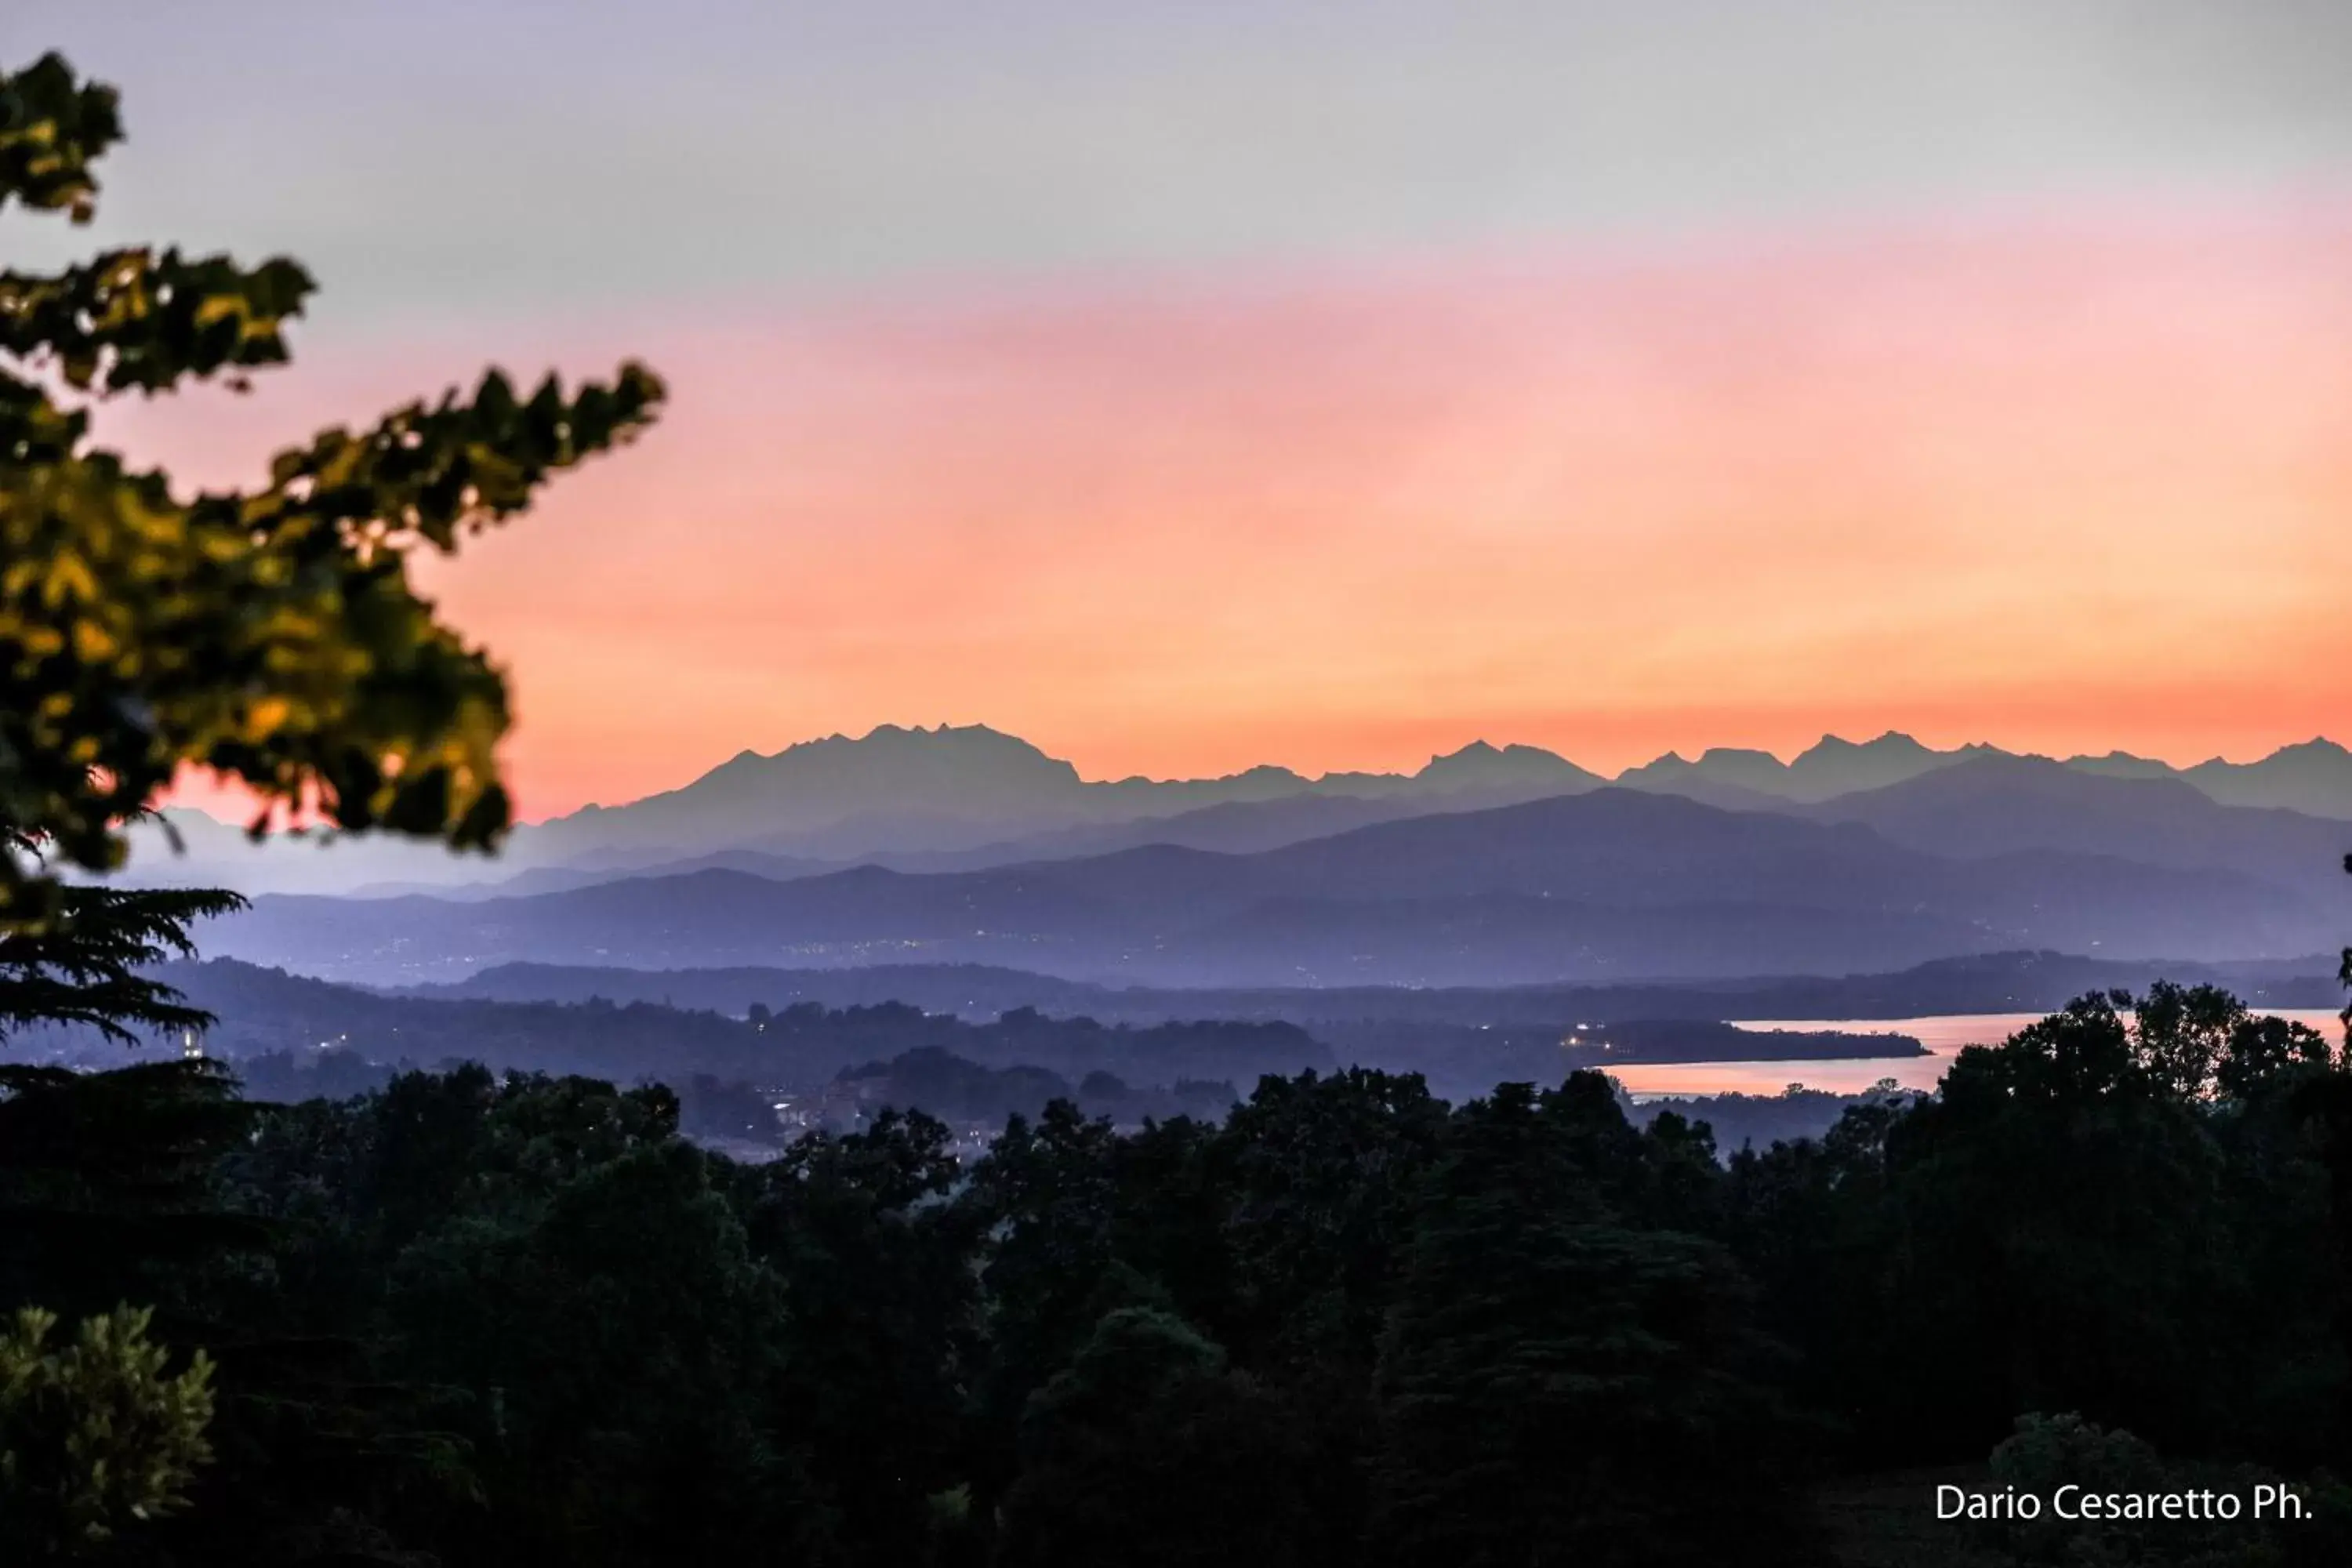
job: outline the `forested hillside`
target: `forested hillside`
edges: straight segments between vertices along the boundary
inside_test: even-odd
[[[277,1108],[237,1100],[218,1068],[184,1061],[91,1074],[8,1068],[0,1114],[0,1294],[78,1318],[146,1300],[159,1340],[215,1360],[209,1451],[170,1518],[121,1523],[109,1548],[121,1562],[1084,1563],[1792,1563],[1831,1560],[1836,1477],[1983,1461],[2021,1416],[2073,1415],[2129,1438],[2044,1423],[2000,1452],[1995,1473],[2135,1455],[2147,1482],[2194,1476],[2297,1486],[2310,1521],[2143,1538],[2144,1562],[2333,1563],[2352,1542],[2352,1500],[2322,1473],[2352,1457],[2352,1073],[2326,1037],[2242,1012],[2217,993],[2163,989],[2127,1019],[2096,995],[1954,1066],[1936,1098],[1858,1104],[1825,1137],[1718,1157],[1709,1131],[1669,1112],[1637,1131],[1605,1078],[1587,1073],[1447,1106],[1414,1079],[1363,1070],[1265,1079],[1221,1125],[1178,1116],[1123,1134],[1062,1102],[1009,1122],[983,1156],[959,1163],[937,1120],[886,1113],[858,1133],[809,1135],[772,1163],[741,1166],[681,1139],[675,1096],[566,1077],[409,1073],[357,1098]],[[2073,1563],[2074,1536],[1954,1526],[1949,1550]]]

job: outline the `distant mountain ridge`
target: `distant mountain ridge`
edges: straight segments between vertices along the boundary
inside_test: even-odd
[[[834,735],[765,755],[747,750],[678,789],[518,828],[499,862],[452,857],[433,848],[376,839],[339,844],[324,855],[280,841],[257,849],[236,828],[184,809],[165,814],[190,845],[186,858],[171,859],[159,829],[146,829],[130,874],[132,880],[225,883],[252,892],[438,889],[475,882],[474,894],[552,889],[647,871],[727,864],[788,878],[860,862],[932,871],[1103,852],[1161,841],[1233,851],[1265,850],[1398,816],[1481,809],[1592,791],[1612,781],[1541,748],[1476,742],[1408,773],[1343,773],[1314,778],[1268,765],[1214,779],[1085,781],[1072,763],[987,726],[880,727],[859,738]],[[1981,743],[1939,752],[1897,731],[1858,742],[1830,735],[1786,763],[1765,752],[1716,747],[1689,761],[1674,752],[1622,773],[1616,784],[1738,811],[1801,812],[1979,762],[2037,761],[2090,777],[2172,782],[2223,805],[2294,810],[2309,816],[2352,820],[2352,752],[2325,738],[2285,747],[2253,763],[2212,760],[2184,769],[2126,754],[2028,760]]]
[[[1982,756],[2009,755],[1985,744],[1971,744],[1948,752],[1936,752],[1906,734],[1890,731],[1864,743],[1828,735],[1785,764],[1769,752],[1714,747],[1691,763],[1673,752],[1621,775],[1618,783],[1679,793],[1738,791],[1753,798],[1812,804],[1858,791],[1878,789]]]
[[[852,858],[879,851],[941,853],[1084,826],[1160,819],[1213,807],[1321,796],[1360,799],[1471,800],[1489,805],[1597,788],[1608,781],[1546,751],[1522,746],[1496,748],[1481,742],[1432,760],[1414,774],[1337,773],[1312,780],[1285,768],[1265,765],[1213,779],[1084,781],[1071,763],[984,725],[908,730],[885,725],[855,741],[839,735],[792,746],[768,756],[745,752],[685,787],[618,807],[593,807],[522,830],[536,859],[598,850],[655,847],[679,854],[736,848]]]
[[[1843,795],[1805,808],[1814,820],[1865,824],[1891,842],[1932,853],[1965,858],[2055,851],[2107,856],[2175,870],[2250,874],[2331,907],[2347,892],[2341,860],[2352,845],[2352,825],[2276,807],[2221,805],[2179,775],[2133,776],[2085,772],[2054,761],[1989,752],[1880,788]]]
[[[2218,862],[2173,865],[2064,846],[1989,841],[1956,855],[1896,841],[1909,817],[1898,798],[1888,828],[1782,812],[1732,812],[1655,793],[1611,788],[1486,809],[1416,815],[1243,855],[1152,843],[1089,857],[917,875],[870,866],[782,881],[719,868],[469,904],[430,899],[267,898],[202,931],[205,952],[377,984],[448,980],[499,963],[614,963],[637,967],[985,962],[1080,979],[1164,985],[1512,984],[1878,970],[2021,946],[2116,957],[2239,960],[2310,953],[2339,937],[2352,910],[2340,878],[2305,889],[2240,867],[2225,841]],[[2232,824],[2266,816],[2203,804],[2194,811]],[[2290,815],[2285,827],[2314,837],[2334,829]],[[2084,777],[2091,790],[2139,786]]]

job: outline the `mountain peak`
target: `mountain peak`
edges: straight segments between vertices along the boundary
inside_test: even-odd
[[[601,846],[686,854],[808,837],[863,820],[877,824],[869,837],[887,837],[887,824],[982,822],[1021,825],[1047,821],[1086,789],[1073,764],[984,725],[940,725],[935,728],[878,724],[859,738],[835,733],[794,743],[769,755],[745,750],[682,787],[603,814],[595,833]],[[534,847],[559,856],[583,853],[591,820],[574,815],[536,830]]]
[[[1521,744],[1509,744],[1499,748],[1480,738],[1451,753],[1434,755],[1413,777],[1417,783],[1458,785],[1487,784],[1559,783],[1562,784],[1600,783],[1599,777],[1549,750]]]
[[[1868,741],[1856,742],[1828,732],[1795,759],[1792,767],[1803,764],[1810,758],[1822,763],[1860,755],[1923,757],[1933,755],[1932,751],[1908,733],[1889,730]]]
[[[2159,779],[2179,777],[2177,771],[2163,762],[2117,749],[2102,755],[2076,755],[2064,760],[2064,766],[2077,772],[2116,778]]]
[[[1727,786],[1764,796],[1801,802],[1816,802],[1860,790],[1883,787],[1990,749],[1974,746],[1951,752],[1937,752],[1905,732],[1889,731],[1868,742],[1855,742],[1830,733],[1786,764],[1769,752],[1753,748],[1713,747],[1691,763],[1674,751],[1622,775],[1619,782],[1636,787]]]
[[[2308,814],[2340,817],[2352,816],[2352,752],[2323,735],[2310,741],[2284,746],[2256,762],[2237,764],[2217,757],[2182,771],[2181,776],[2223,804],[2288,808]]]
[[[1984,748],[1965,748],[1953,752],[1937,752],[1906,732],[1890,730],[1866,742],[1857,743],[1830,733],[1795,758],[1789,767],[1784,792],[1796,800],[1816,802],[1855,792],[1881,788],[1914,778],[1983,752]]]

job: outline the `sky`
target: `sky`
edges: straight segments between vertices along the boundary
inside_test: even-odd
[[[1475,738],[1546,745],[1601,771],[1717,744],[1794,752],[1828,731],[2048,751],[2247,757],[2352,723],[2352,8],[2332,0],[2025,0],[1293,5],[520,3],[76,5],[16,0],[0,19],[0,57],[16,65],[54,46],[123,91],[128,129],[91,229],[7,219],[8,263],[44,264],[129,238],[302,258],[323,286],[285,369],[242,400],[210,392],[111,411],[107,438],[208,485],[255,479],[273,447],[478,374],[652,363],[676,395],[660,426],[635,447],[563,479],[534,514],[419,574],[510,671],[520,720],[508,759],[526,817],[673,787],[735,752],[885,723],[990,722],[1103,777],[1411,767]]]

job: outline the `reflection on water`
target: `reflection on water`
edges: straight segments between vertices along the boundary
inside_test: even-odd
[[[1776,1094],[1793,1084],[1839,1093],[1859,1093],[1889,1078],[1903,1089],[1933,1089],[1952,1057],[1969,1044],[1996,1044],[2045,1014],[2023,1013],[1945,1016],[1906,1019],[1855,1020],[1742,1020],[1738,1026],[1749,1030],[1825,1030],[1910,1035],[1928,1048],[1929,1056],[1823,1060],[1724,1061],[1621,1067],[1612,1073],[1638,1100],[1660,1096],[1727,1093]],[[2343,1026],[2335,1012],[2286,1010],[2278,1015],[2310,1025],[2335,1037]]]

